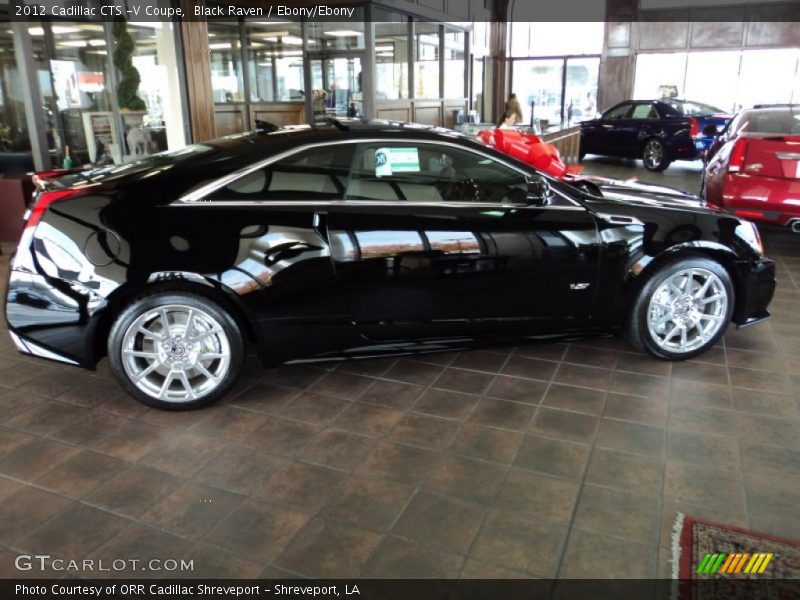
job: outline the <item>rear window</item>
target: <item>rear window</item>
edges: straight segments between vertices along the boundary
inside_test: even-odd
[[[87,170],[66,175],[53,182],[58,187],[67,187],[82,182],[102,182],[159,167],[166,168],[184,161],[198,157],[214,150],[214,146],[203,144],[194,144],[178,149],[150,155],[131,162]]]
[[[724,113],[725,112],[716,107],[702,103],[675,100],[665,102],[670,106],[685,116],[694,117],[701,117],[710,116],[716,114]]]
[[[745,112],[737,124],[736,132],[743,132],[759,134],[795,134],[800,133],[800,107],[798,108],[787,108],[765,109]]]

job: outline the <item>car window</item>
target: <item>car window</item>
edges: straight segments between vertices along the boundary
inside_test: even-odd
[[[361,144],[357,151],[346,195],[346,200],[369,200],[423,202],[473,202],[506,204],[525,203],[527,195],[527,181],[525,175],[482,154],[439,144],[413,143],[397,143],[388,140],[384,143]]]
[[[710,116],[716,114],[724,113],[725,112],[716,107],[702,103],[676,100],[667,101],[667,103],[683,115],[691,117],[693,116],[697,117]]]
[[[631,108],[631,104],[624,104],[613,108],[604,113],[603,118],[604,120],[608,120],[621,119],[626,118]]]
[[[204,200],[339,200],[343,198],[354,149],[352,144],[346,144],[314,148],[300,152],[242,176],[207,196]]]
[[[659,115],[655,108],[652,104],[648,103],[646,104],[639,104],[635,105],[631,118],[636,119],[658,119]]]
[[[744,113],[743,122],[737,131],[745,131],[749,133],[762,134],[795,134],[800,133],[800,110],[784,107],[779,108],[754,110]]]

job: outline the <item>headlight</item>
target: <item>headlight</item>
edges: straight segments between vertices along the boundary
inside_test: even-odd
[[[754,223],[747,221],[743,221],[736,227],[735,231],[736,235],[743,240],[761,257],[764,253],[762,241],[757,227]]]

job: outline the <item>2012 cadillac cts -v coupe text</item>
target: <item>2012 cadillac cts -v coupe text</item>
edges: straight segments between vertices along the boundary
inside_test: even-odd
[[[41,187],[10,269],[5,314],[19,351],[92,369],[105,353],[120,384],[138,400],[161,409],[187,409],[206,405],[226,393],[240,375],[247,342],[254,342],[265,366],[307,358],[374,356],[389,352],[416,352],[488,341],[624,332],[634,347],[670,361],[696,356],[717,342],[730,321],[742,326],[765,318],[775,285],[773,263],[764,257],[756,227],[729,214],[707,209],[695,198],[662,188],[586,184],[588,192],[540,174],[526,164],[451,132],[382,122],[336,122],[327,125],[251,133],[192,146],[127,164],[45,180]]]

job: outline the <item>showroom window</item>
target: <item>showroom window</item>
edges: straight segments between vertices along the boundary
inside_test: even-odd
[[[370,200],[424,202],[446,202],[516,203],[526,201],[527,181],[524,175],[485,156],[471,152],[434,144],[394,143],[388,140],[384,143],[362,144],[358,149],[348,186],[346,200]]]
[[[352,160],[354,144],[325,146],[304,151],[243,176],[233,182],[209,195],[205,200],[340,200],[343,196]]]
[[[239,27],[238,23],[208,21],[209,46],[211,67],[211,79],[214,101],[216,103],[226,103],[241,102],[245,101],[243,79],[242,58]]]
[[[19,176],[33,169],[33,159],[31,155],[31,143],[19,70],[17,66],[17,58],[11,30],[2,29],[0,33],[0,176]],[[43,28],[34,26],[28,28],[33,48],[33,57],[41,90],[41,106],[45,113],[44,118],[47,141],[47,150],[53,162],[57,162],[63,149],[58,121],[58,113],[47,63]]]
[[[634,85],[634,99],[655,99],[670,95],[715,106],[732,113],[759,103],[790,103],[800,101],[800,48],[780,48],[774,49],[731,51],[710,51],[655,53],[644,53],[637,55]],[[775,77],[773,73],[788,73],[794,76]]]
[[[53,49],[50,67],[57,112],[63,134],[63,145],[69,149],[72,160],[80,164],[91,162],[104,162],[106,155],[112,156],[115,163],[123,162],[117,127],[112,109],[113,91],[109,86],[109,65],[104,26],[99,23],[72,23],[66,22],[53,26]],[[31,37],[36,37],[41,28],[36,28]]]
[[[364,22],[364,8],[355,8],[353,15],[349,21],[343,22],[330,22],[306,21],[308,40],[308,52],[323,52],[357,50],[365,49]]]
[[[581,121],[593,118],[597,111],[596,103],[601,52],[603,45],[604,26],[603,22],[591,23],[543,23],[515,22],[511,25],[511,38],[512,68],[511,89],[517,96],[522,108],[524,124],[530,124],[535,120],[545,129],[549,126],[573,125]]]
[[[375,10],[377,22],[375,24],[376,99],[383,100],[404,99],[409,97],[409,18],[405,16]]]
[[[179,148],[185,143],[185,135],[183,126],[181,94],[178,75],[178,56],[174,42],[174,24],[167,22],[127,23],[127,30],[134,40],[135,46],[132,62],[139,72],[141,80],[138,95],[144,102],[144,106],[140,111],[126,110],[121,113],[123,132],[123,160],[135,159],[148,154]]]
[[[247,45],[250,98],[251,102],[272,102],[304,100],[304,94],[302,35],[300,23],[277,23],[245,21],[245,29]]]
[[[440,98],[440,64],[439,59],[441,50],[440,25],[422,22],[414,22],[414,72],[415,98]]]
[[[461,98],[465,96],[466,65],[465,56],[465,33],[461,31],[457,31],[446,29],[444,36],[444,98]]]

